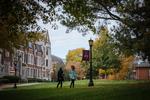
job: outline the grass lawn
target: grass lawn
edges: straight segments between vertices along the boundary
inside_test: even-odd
[[[57,83],[43,83],[35,85],[29,86],[19,87],[16,89],[7,89],[0,91],[0,100],[150,100],[150,81],[118,81],[100,80],[94,80],[94,87],[88,87],[88,81],[86,80],[82,80],[84,81],[76,81],[76,83],[75,88],[69,88],[69,82],[64,82],[63,88],[56,88]]]

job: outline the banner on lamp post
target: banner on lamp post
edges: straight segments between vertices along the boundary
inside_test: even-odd
[[[90,57],[89,53],[89,50],[83,50],[82,61],[89,61],[89,55]]]

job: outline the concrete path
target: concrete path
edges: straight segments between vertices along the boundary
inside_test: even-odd
[[[15,85],[13,84],[2,84],[4,85],[0,85],[0,90],[2,90],[6,88],[11,88]],[[17,84],[18,87],[23,86],[27,86],[31,85],[42,84],[40,83],[26,83],[22,84]]]

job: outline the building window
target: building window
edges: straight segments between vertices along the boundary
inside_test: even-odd
[[[33,77],[33,69],[31,69],[31,75],[29,76]]]
[[[29,65],[30,62],[30,55],[28,53],[28,60],[27,61]]]
[[[39,66],[39,57],[37,57],[37,66]]]
[[[32,54],[28,54],[28,64],[34,64],[34,58]]]
[[[37,44],[35,45],[38,52],[42,52],[42,45],[39,45]]]
[[[30,58],[31,56],[30,64],[34,64],[32,63],[33,61],[33,55],[31,53]]]
[[[40,77],[40,73],[41,75],[40,70],[40,69],[38,69],[38,77]]]
[[[31,42],[30,41],[28,45],[30,49],[31,48],[33,47],[33,46]]]
[[[29,54],[29,64],[31,64],[31,54]]]
[[[29,77],[31,77],[31,69],[29,67]]]
[[[7,50],[5,53],[5,57],[9,57],[10,55],[10,54]]]
[[[26,72],[28,73],[26,73],[28,77],[29,75],[29,68],[27,68]]]
[[[48,59],[46,59],[46,65],[48,68]]]
[[[21,52],[21,57],[23,64],[24,62],[24,52]]]
[[[35,57],[34,60],[34,64],[37,65],[37,57]]]
[[[48,47],[46,47],[46,55],[48,55]]]
[[[41,59],[41,65],[40,63],[41,66],[45,66],[45,60],[42,56]]]
[[[24,63],[27,63],[27,57],[25,53],[24,54]]]
[[[37,57],[37,66],[41,66],[42,65],[41,62],[42,58],[41,57]]]
[[[2,64],[2,55],[0,53],[0,64]]]
[[[26,73],[27,78],[28,76],[28,69],[26,69],[26,72],[25,70]]]

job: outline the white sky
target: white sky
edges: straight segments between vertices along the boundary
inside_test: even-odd
[[[72,50],[78,48],[82,48],[89,49],[89,46],[88,41],[90,38],[94,40],[97,37],[95,36],[91,33],[84,36],[81,35],[83,34],[76,31],[73,31],[69,33],[66,33],[66,27],[65,27],[61,25],[59,27],[57,30],[51,29],[51,26],[47,24],[47,25],[42,24],[42,22],[39,22],[39,25],[43,28],[47,29],[49,33],[51,44],[51,46],[52,54],[59,57],[64,58],[65,58],[69,50]]]
[[[71,50],[78,48],[82,48],[80,47],[87,49],[89,49],[88,41],[90,38],[95,39],[95,37],[91,34],[85,35],[87,36],[82,36],[82,34],[77,32],[78,31],[74,31],[70,33],[65,33],[66,30],[63,26],[57,30],[53,31],[55,30],[51,30],[50,33],[51,42],[52,54],[53,54],[62,58],[66,58],[65,57],[70,49]]]

